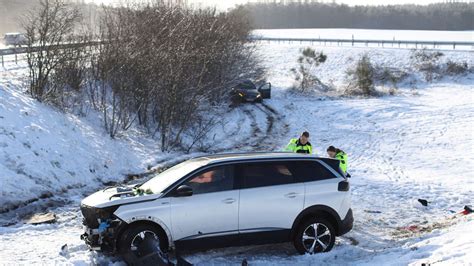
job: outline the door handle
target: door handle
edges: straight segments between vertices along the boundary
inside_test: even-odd
[[[290,192],[292,193],[285,194],[285,197],[290,198],[294,198],[299,194],[295,192]]]
[[[226,198],[228,199],[223,199],[225,200],[221,201],[227,204],[231,204],[235,202],[235,199],[231,198]]]

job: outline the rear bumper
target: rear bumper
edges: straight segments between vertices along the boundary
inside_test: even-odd
[[[352,230],[353,226],[354,219],[352,209],[349,209],[349,210],[346,215],[346,216],[341,222],[340,227],[338,231],[338,236],[343,235],[347,233]]]

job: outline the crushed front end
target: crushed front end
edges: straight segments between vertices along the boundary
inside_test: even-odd
[[[116,238],[121,228],[123,222],[113,214],[119,206],[114,206],[102,208],[93,207],[81,204],[81,210],[83,217],[83,223],[85,230],[84,234],[81,235],[81,239],[84,240],[91,250],[95,250],[110,253],[116,253]]]

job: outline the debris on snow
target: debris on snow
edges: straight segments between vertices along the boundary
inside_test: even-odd
[[[26,224],[30,224],[35,225],[46,223],[48,224],[55,223],[57,219],[56,215],[53,213],[50,212],[46,213],[38,213],[33,215],[27,219],[25,221]]]

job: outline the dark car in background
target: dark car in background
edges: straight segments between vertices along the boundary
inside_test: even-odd
[[[231,99],[233,104],[245,103],[246,102],[257,103],[261,103],[265,99],[269,99],[271,96],[271,83],[268,82],[261,85],[257,88],[257,87],[251,80],[245,80],[238,83],[232,87],[231,92]]]

